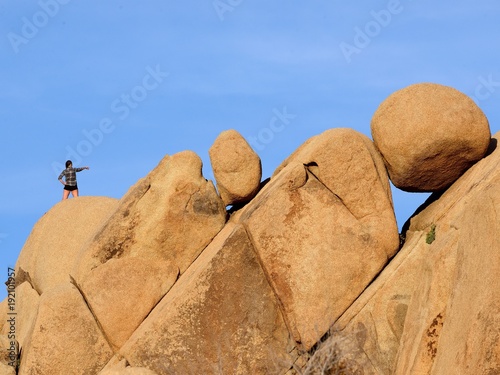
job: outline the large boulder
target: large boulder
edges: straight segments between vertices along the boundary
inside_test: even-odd
[[[500,162],[500,149],[495,151],[472,167],[441,195],[434,194],[420,211],[409,221],[405,244],[401,250],[375,281],[336,323],[333,329],[337,342],[340,338],[357,342],[359,350],[351,350],[350,358],[363,367],[365,374],[408,374],[412,373],[439,374],[448,373],[451,367],[456,374],[485,374],[496,373],[500,367],[500,294],[495,286],[500,270],[498,210],[500,206],[500,174],[497,167]]]
[[[366,136],[349,129],[333,129],[313,138],[307,142],[279,167],[271,180],[243,210],[237,219],[246,227],[270,282],[281,302],[287,324],[295,340],[307,351],[315,345],[335,321],[352,303],[398,250],[399,238],[393,208],[388,178],[382,161],[373,144]]]
[[[101,331],[86,303],[77,289],[69,283],[59,285],[42,294],[39,305],[37,317],[34,323],[33,331],[23,351],[19,375],[34,375],[43,374],[62,375],[97,374],[109,360],[113,356],[113,352]]]
[[[391,180],[396,187],[408,191],[438,191],[448,187],[466,170],[485,155],[490,139],[490,132],[487,118],[471,98],[451,87],[429,83],[422,83],[409,86],[390,95],[378,108],[372,118],[371,129],[373,139],[385,160]]]
[[[59,284],[70,282],[69,275],[75,260],[81,249],[96,233],[115,210],[118,203],[117,199],[102,197],[92,197],[85,196],[59,202],[46,213],[34,226],[26,242],[21,251],[15,267],[17,277],[16,281],[19,285],[28,276],[34,289],[40,294]]]
[[[163,159],[156,168],[129,190],[121,200],[117,209],[94,239],[81,253],[72,274],[114,349],[118,350],[176,281],[178,275],[186,270],[224,225],[226,220],[225,208],[212,183],[201,175],[202,161],[194,152],[185,151]]]
[[[147,368],[161,374],[259,374],[283,374],[293,364],[293,357],[289,352],[294,348],[281,313],[278,300],[268,282],[243,226],[229,223],[184,274],[122,348],[119,353],[133,366]]]
[[[213,171],[214,177],[217,183],[217,188],[225,205],[229,205],[247,202],[253,198],[258,191],[262,175],[261,162],[259,157],[243,137],[235,130],[229,130],[221,133],[217,138],[209,150],[209,154]]]
[[[95,268],[113,258],[140,257],[154,261],[158,263],[176,266],[182,274],[225,224],[226,220],[225,207],[216,192],[212,182],[205,179],[202,174],[202,161],[194,152],[185,151],[171,156],[165,156],[158,166],[129,190],[119,203],[119,207],[80,255],[72,274],[80,283]]]
[[[31,334],[33,323],[36,317],[39,300],[39,294],[34,290],[29,282],[24,282],[15,288],[15,301],[9,308],[9,312],[14,313],[15,325],[11,328],[9,324],[6,324],[0,332],[6,336],[12,328],[15,332],[15,337],[19,344],[21,350]],[[11,318],[13,316],[7,315],[6,320]]]

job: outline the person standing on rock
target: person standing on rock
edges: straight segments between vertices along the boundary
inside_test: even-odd
[[[69,197],[70,191],[73,197],[78,197],[78,188],[77,184],[76,173],[85,170],[89,170],[88,166],[77,168],[73,168],[72,161],[67,159],[66,164],[66,169],[62,171],[58,178],[59,181],[64,185],[63,194],[63,201]]]

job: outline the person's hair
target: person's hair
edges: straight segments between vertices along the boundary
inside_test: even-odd
[[[72,161],[71,160],[67,160],[65,164],[66,166],[66,168],[68,168],[72,165]]]

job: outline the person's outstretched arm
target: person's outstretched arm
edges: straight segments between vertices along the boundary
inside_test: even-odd
[[[87,166],[84,167],[76,168],[74,169],[76,170],[74,171],[79,172],[83,170],[87,170],[91,169]]]

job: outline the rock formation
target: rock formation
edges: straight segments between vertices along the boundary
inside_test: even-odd
[[[390,177],[395,186],[406,191],[439,191],[449,186],[467,169],[484,156],[490,141],[490,132],[487,118],[477,105],[469,97],[453,88],[436,84],[424,83],[409,86],[390,95],[379,107],[373,117],[371,125],[373,140],[386,161]]]
[[[209,150],[209,154],[214,175],[220,195],[225,205],[241,204],[247,202],[253,198],[259,189],[262,175],[261,162],[259,157],[252,149],[246,140],[236,130],[229,130],[221,133],[217,138],[212,146]]]
[[[100,197],[80,197],[58,203],[37,222],[20,254],[10,288],[15,287],[16,338],[9,337],[8,300],[0,302],[0,375],[90,374],[105,375],[226,374],[448,374],[451,368],[458,374],[500,374],[500,295],[496,283],[500,269],[499,243],[500,223],[500,151],[496,147],[498,136],[489,140],[489,150],[481,150],[484,134],[458,135],[463,152],[447,147],[457,139],[448,128],[457,121],[486,124],[469,101],[449,90],[426,85],[409,88],[384,102],[374,117],[376,145],[366,136],[350,129],[330,129],[308,140],[278,167],[266,185],[260,186],[260,161],[245,146],[246,142],[234,130],[220,135],[209,152],[220,195],[201,173],[201,158],[189,151],[167,156],[119,200]],[[442,129],[436,132],[436,148],[421,148],[413,154],[416,158],[394,168],[394,150],[384,152],[389,136],[383,132],[396,121],[406,128],[397,134],[411,134],[407,127],[420,121],[428,127],[440,118]],[[439,188],[398,233],[387,170],[395,180],[400,168],[405,168],[404,187],[433,191],[422,177],[429,173],[444,175]],[[445,97],[436,108],[424,100],[421,92]],[[440,161],[432,163],[416,168],[418,160]],[[456,109],[447,114],[439,112],[443,107]],[[230,215],[224,206],[235,203]],[[15,352],[15,367],[8,356]],[[410,107],[405,115],[402,102]],[[239,180],[245,187],[238,191]]]

